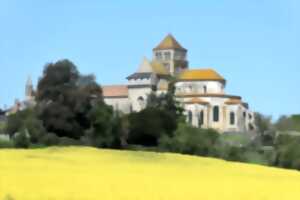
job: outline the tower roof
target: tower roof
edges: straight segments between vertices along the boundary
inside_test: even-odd
[[[154,61],[150,62],[146,57],[144,57],[137,71],[133,74],[127,77],[127,79],[131,79],[142,78],[150,77],[152,73],[153,74],[154,74],[162,76],[169,76],[169,73],[164,67],[161,63]]]
[[[160,50],[173,49],[178,50],[187,51],[186,49],[182,47],[179,43],[173,36],[174,35],[169,34],[160,42],[161,43],[152,50]]]

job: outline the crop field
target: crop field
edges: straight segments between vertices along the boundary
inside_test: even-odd
[[[0,150],[0,200],[251,200],[291,200],[300,199],[300,172],[239,163],[229,162],[215,159],[180,155],[176,154],[124,151],[106,150],[83,147],[68,147],[64,148],[55,147],[46,149],[24,150]]]

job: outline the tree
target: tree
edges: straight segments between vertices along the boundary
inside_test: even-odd
[[[300,137],[298,136],[283,135],[279,135],[276,141],[275,147],[277,152],[277,156],[276,160],[275,165],[282,167],[287,168],[297,169],[300,170],[300,150],[299,146],[300,142]]]
[[[174,152],[182,153],[187,154],[191,154],[204,156],[213,155],[214,151],[214,146],[220,134],[214,130],[210,129],[200,129],[189,125],[184,123],[180,123],[177,130],[175,132],[173,137],[165,135],[159,139],[159,147],[164,150]]]
[[[28,148],[30,145],[30,141],[27,134],[25,133],[28,133],[24,130],[14,136],[14,141],[15,147],[20,148]]]
[[[272,120],[271,116],[266,116],[260,113],[255,113],[255,124],[259,133],[262,134],[266,131],[271,129],[272,128],[272,124],[271,120]]]
[[[86,135],[83,137],[84,141],[90,145],[98,147],[108,148],[120,146],[120,135],[119,128],[120,124],[119,122],[114,115],[112,107],[100,102],[93,107],[88,114],[88,118],[89,118],[91,124],[90,128],[86,131]]]
[[[293,115],[289,116],[281,116],[276,123],[275,126],[278,130],[283,131],[300,131],[300,115]]]
[[[175,95],[175,88],[174,83],[175,85],[175,79],[171,79],[168,88],[168,92],[164,94],[157,95],[154,93],[149,94],[147,101],[147,107],[150,108],[155,108],[163,110],[166,112],[170,113],[173,117],[174,116],[176,121],[178,122],[183,119],[183,114],[184,110],[178,101],[176,100]]]
[[[129,125],[130,123],[129,130],[130,130],[129,134],[129,138],[128,142],[131,144],[136,144],[148,146],[157,146],[159,138],[164,134],[171,135],[176,128],[177,124],[175,119],[174,121],[174,116],[164,110],[157,108],[149,107],[137,113],[131,113],[129,116]]]
[[[98,102],[103,102],[103,99],[101,87],[97,84],[93,75],[84,76],[79,73],[76,66],[68,60],[62,60],[55,63],[50,63],[46,65],[44,70],[43,75],[38,84],[37,97],[39,113],[39,117],[43,122],[47,132],[51,132],[56,134],[60,137],[66,137],[78,139],[84,135],[86,129],[90,129],[91,123],[88,114],[92,110],[94,105]]]
[[[41,120],[39,120],[36,113],[36,109],[26,109],[13,114],[8,116],[8,119],[6,127],[6,132],[12,137],[17,133],[26,132],[29,134],[30,142],[34,143],[38,143],[40,138],[46,133],[46,131]]]

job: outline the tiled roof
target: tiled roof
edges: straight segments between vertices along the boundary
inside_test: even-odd
[[[104,97],[127,97],[128,95],[128,89],[127,85],[109,85],[105,86],[102,86],[103,94]]]
[[[185,102],[185,103],[190,104],[206,104],[210,103],[208,102],[196,97],[192,98],[192,99]]]
[[[225,80],[222,76],[212,69],[189,69],[191,70],[186,70],[182,72],[179,76],[179,80],[201,80],[210,81],[208,80],[216,81],[220,81],[224,82]]]
[[[239,99],[232,99],[232,98],[228,100],[224,103],[230,105],[238,104],[242,104],[242,101]]]
[[[219,93],[178,93],[178,92],[174,95],[177,97],[182,97],[180,98],[185,97],[215,97],[226,98],[237,99],[241,99],[241,97],[239,96],[227,94]]]
[[[161,43],[152,50],[160,50],[175,49],[180,50],[187,51],[186,49],[182,47],[176,39],[170,34],[169,34],[160,42]]]

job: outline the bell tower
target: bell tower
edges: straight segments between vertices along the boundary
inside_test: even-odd
[[[187,49],[183,48],[171,34],[168,34],[160,43],[158,46],[153,49],[153,60],[154,60],[163,64],[166,69],[170,74],[175,76],[179,74],[182,71],[188,68],[187,53]]]

